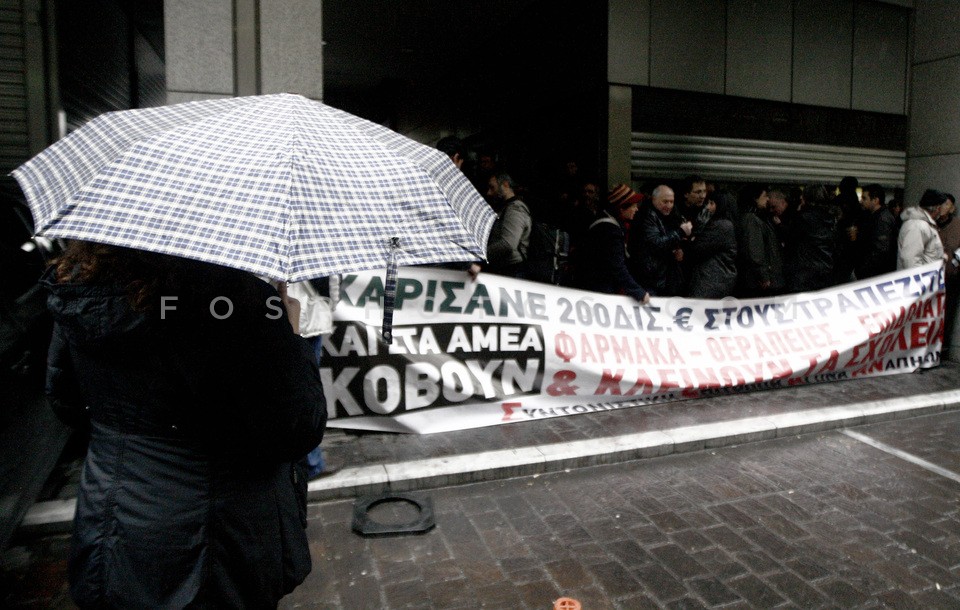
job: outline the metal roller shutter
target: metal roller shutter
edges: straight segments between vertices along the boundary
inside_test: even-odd
[[[904,187],[907,154],[901,151],[714,137],[675,135],[633,132],[631,146],[631,172],[634,180],[644,180],[650,178],[680,178],[693,174],[701,175],[708,179],[742,182],[750,181],[785,184],[836,183],[845,176],[856,176],[860,183],[877,183],[887,187]]]
[[[24,17],[22,2],[15,0],[0,0],[0,174],[5,174],[19,165],[30,156],[27,107],[26,58],[23,21]]]

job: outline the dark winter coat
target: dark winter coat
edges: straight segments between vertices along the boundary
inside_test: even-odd
[[[946,274],[948,281],[954,280],[958,275],[958,267],[953,264],[952,260],[957,249],[960,248],[960,219],[954,214],[945,225],[938,227],[939,234],[944,251],[951,258],[951,262],[946,265]]]
[[[637,283],[627,268],[624,231],[620,223],[611,216],[604,212],[589,228],[585,236],[582,247],[577,251],[577,258],[574,264],[574,275],[572,284],[576,287],[591,291],[609,294],[624,294],[641,301],[647,293],[643,286]]]
[[[681,248],[684,238],[684,233],[679,227],[679,217],[664,217],[648,201],[641,207],[631,225],[629,250],[631,258],[631,270],[636,280],[654,295],[661,296],[675,296],[681,294],[683,287],[683,275],[681,265],[675,258],[674,250]]]
[[[778,294],[782,292],[784,284],[783,255],[779,241],[771,224],[759,216],[756,210],[745,212],[739,217],[737,226],[738,256],[738,290],[741,296],[752,297]]]
[[[858,248],[858,255],[854,270],[857,279],[863,279],[891,272],[896,269],[898,228],[896,220],[891,212],[885,207],[881,207],[865,217],[857,238]]]
[[[791,227],[791,235],[788,240],[786,262],[787,289],[792,293],[821,290],[835,284],[836,280],[835,266],[837,261],[839,238],[840,240],[837,207],[826,204],[824,205],[808,205],[799,211]]]
[[[692,272],[687,295],[693,298],[718,299],[733,295],[737,280],[737,269],[736,265],[737,247],[735,228],[733,222],[725,218],[707,222],[696,235],[695,239],[691,241],[685,252],[685,260],[689,260]]]
[[[203,265],[166,304],[168,309],[146,314],[133,311],[123,290],[118,286],[54,283],[48,273],[44,282],[50,292],[48,304],[56,323],[49,359],[47,395],[61,412],[86,411],[92,432],[79,487],[69,570],[71,593],[80,607],[166,608],[199,607],[234,608],[271,608],[311,571],[305,530],[306,481],[294,463],[321,441],[326,417],[321,385],[308,343],[293,333],[274,289],[249,274]],[[211,315],[211,300],[226,296],[234,306],[232,316],[219,321]],[[222,298],[214,306],[219,316],[229,309]]]

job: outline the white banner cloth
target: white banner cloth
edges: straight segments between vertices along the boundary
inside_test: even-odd
[[[393,345],[386,346],[379,337],[383,284],[376,272],[344,276],[333,334],[325,338],[321,371],[331,426],[396,432],[431,433],[616,409],[653,403],[906,372],[939,365],[944,322],[943,265],[933,264],[819,291],[764,299],[700,300],[656,297],[645,307],[628,297],[594,293],[485,274],[472,283],[466,273],[421,267],[401,268],[397,288]]]

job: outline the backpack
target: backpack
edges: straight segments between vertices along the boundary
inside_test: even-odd
[[[539,282],[558,285],[565,274],[569,252],[570,238],[567,232],[548,222],[534,220],[532,223],[526,259],[526,279]]]

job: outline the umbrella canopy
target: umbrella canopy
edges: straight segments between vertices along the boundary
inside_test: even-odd
[[[202,101],[103,114],[54,144],[12,172],[27,197],[39,236],[92,241],[195,259],[250,271],[255,274],[292,282],[334,274],[381,268],[395,269],[395,264],[427,264],[485,259],[487,237],[496,214],[444,153],[406,138],[386,128],[299,95],[279,94]]]
[[[487,236],[495,214],[445,154],[375,124],[298,95],[282,94],[204,101],[104,114],[51,146],[14,171],[32,209],[38,234],[53,238],[81,239],[191,258],[243,269],[279,280],[294,281],[386,266],[392,238],[398,238],[398,264],[423,264],[484,259]]]

